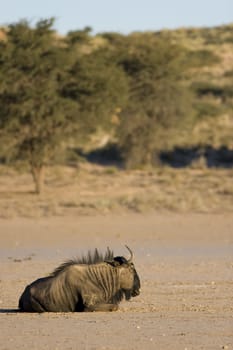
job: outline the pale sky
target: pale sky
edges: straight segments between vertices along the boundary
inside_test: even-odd
[[[183,27],[210,27],[225,24],[233,23],[233,0],[7,0],[1,2],[0,13],[0,26],[19,21],[21,19],[26,19],[33,24],[41,19],[52,17],[56,17],[55,28],[60,34],[65,34],[69,31],[82,29],[86,26],[92,27],[93,33],[108,32],[119,32],[126,34],[135,31],[154,31],[164,29],[171,29]]]

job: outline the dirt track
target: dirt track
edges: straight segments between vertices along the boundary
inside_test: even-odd
[[[155,214],[145,215],[137,215],[116,216],[112,215],[89,217],[56,218],[32,220],[20,218],[0,221],[0,316],[1,322],[0,349],[148,349],[233,349],[233,215],[195,214]],[[12,311],[17,308],[18,298],[27,283],[50,272],[65,259],[84,253],[90,248],[98,247],[104,249],[108,246],[114,249],[116,254],[127,254],[124,246],[125,242],[135,251],[135,264],[141,278],[142,286],[142,294],[130,302],[123,302],[120,306],[120,311],[113,313],[69,314],[22,314]]]

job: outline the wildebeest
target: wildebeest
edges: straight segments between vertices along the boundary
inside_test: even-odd
[[[27,286],[19,299],[19,310],[26,312],[77,312],[100,311],[114,311],[118,309],[118,305],[123,298],[127,300],[140,294],[140,280],[133,263],[133,254],[130,248],[126,246],[130,253],[129,260],[122,256],[114,256],[113,252],[108,248],[105,255],[100,254],[97,249],[93,253],[89,252],[87,256],[80,259],[71,260],[64,263],[54,270],[49,276],[38,279]]]

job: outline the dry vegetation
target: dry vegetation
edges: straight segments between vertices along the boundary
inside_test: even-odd
[[[56,165],[46,170],[46,180],[44,193],[38,196],[34,192],[34,185],[27,168],[22,171],[11,168],[5,165],[0,165],[0,218],[22,217],[42,217],[76,215],[84,215],[116,213],[158,211],[197,212],[216,212],[233,211],[233,169],[217,168],[209,169],[199,160],[188,168],[175,169],[170,167],[164,167],[145,170],[121,170],[116,167],[95,165],[84,161],[76,167],[60,166]],[[233,118],[232,109],[233,98],[232,93],[233,59],[233,23],[226,26],[207,29],[183,28],[173,31],[165,31],[154,33],[135,33],[131,35],[145,38],[153,43],[157,36],[162,37],[165,41],[167,37],[187,48],[201,57],[203,50],[212,53],[219,59],[215,63],[195,65],[188,79],[195,85],[206,83],[212,92],[203,94],[197,101],[205,108],[192,131],[180,130],[172,145],[185,148],[210,146],[214,149],[219,149],[224,146],[232,153]],[[111,141],[111,135],[105,134],[100,136],[96,133],[95,146],[89,141],[90,149],[100,148],[102,138]],[[91,40],[91,47],[106,45],[104,37],[96,36]],[[223,89],[223,96],[214,96],[215,87]],[[74,148],[80,147],[78,140],[73,140]],[[4,40],[4,34],[0,29],[0,40]],[[87,144],[82,143],[81,147],[86,150]],[[69,163],[69,159],[63,161],[64,165]]]
[[[208,169],[196,164],[189,168],[177,169],[162,167],[158,169],[123,171],[113,167],[106,167],[83,162],[78,168],[55,166],[47,169],[47,177],[45,191],[40,195],[33,194],[34,186],[30,175],[25,172],[20,173],[6,167],[0,167],[0,218],[20,217],[42,217],[76,215],[86,215],[114,213],[160,211],[195,212],[220,212],[233,211],[233,169]]]

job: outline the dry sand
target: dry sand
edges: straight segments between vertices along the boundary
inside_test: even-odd
[[[130,214],[118,216],[112,214],[97,216],[29,219],[19,218],[0,220],[0,317],[1,321],[0,340],[0,349],[130,349],[212,349],[233,349],[233,214],[154,214]],[[96,247],[104,250],[108,246],[114,249],[115,254],[128,254],[123,244],[128,244],[135,252],[135,264],[141,278],[142,286],[141,295],[128,302],[121,302],[119,311],[111,313],[69,313],[21,314],[13,310],[17,308],[18,299],[26,284],[37,278],[47,274],[66,259],[84,253],[90,248]]]

